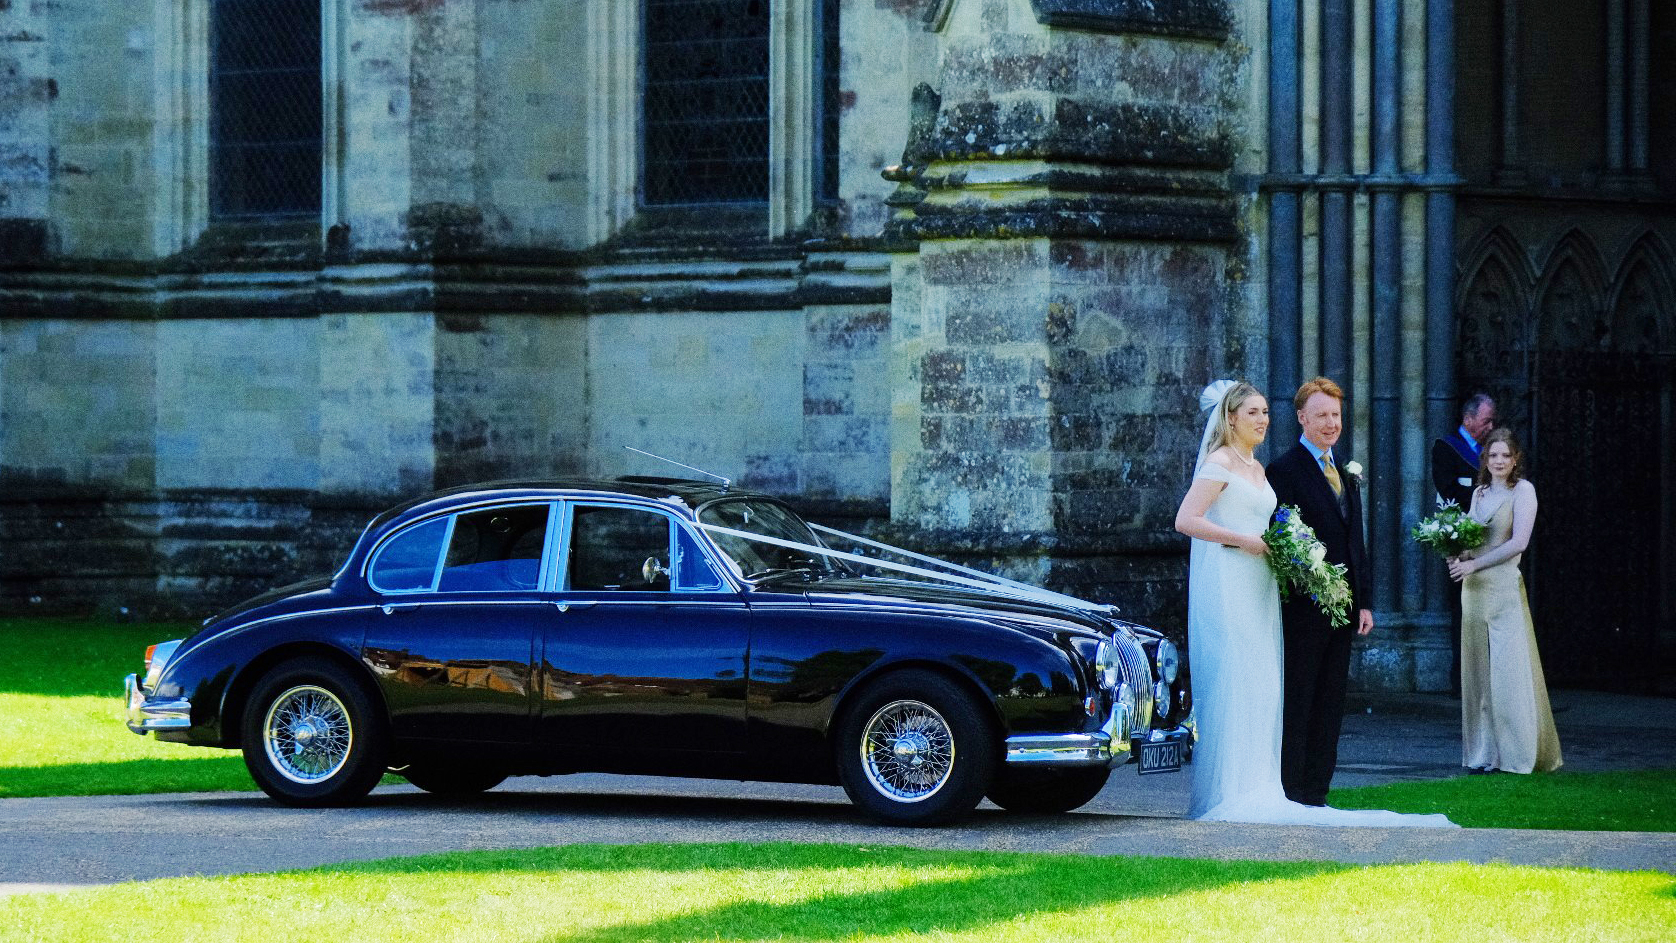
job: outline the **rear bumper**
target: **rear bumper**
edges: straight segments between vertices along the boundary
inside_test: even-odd
[[[191,702],[184,698],[163,699],[150,697],[140,688],[136,674],[131,674],[125,677],[126,713],[126,722],[129,729],[136,734],[143,735],[153,732],[183,730],[191,726]]]

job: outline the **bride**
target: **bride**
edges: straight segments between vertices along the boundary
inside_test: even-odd
[[[1265,437],[1269,423],[1268,401],[1248,383],[1221,379],[1208,386],[1200,397],[1201,409],[1209,412],[1191,486],[1180,504],[1175,529],[1193,539],[1190,554],[1188,637],[1199,738],[1193,757],[1189,819],[1307,825],[1455,827],[1444,815],[1409,815],[1383,811],[1352,811],[1297,804],[1285,798],[1279,775],[1282,709],[1282,638],[1278,586],[1266,563],[1267,548],[1262,538],[1278,500],[1253,452]]]

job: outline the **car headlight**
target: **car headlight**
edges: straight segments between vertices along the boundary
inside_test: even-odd
[[[145,656],[145,670],[143,676],[143,690],[154,692],[163,671],[172,656],[184,640],[172,640],[148,646]]]
[[[1158,642],[1156,657],[1159,674],[1163,681],[1173,685],[1177,679],[1180,667],[1180,656],[1179,651],[1173,643],[1167,639],[1162,639]]]
[[[1096,651],[1095,667],[1099,682],[1106,690],[1115,689],[1123,680],[1121,664],[1121,656],[1117,647],[1111,639],[1105,639],[1100,642]]]

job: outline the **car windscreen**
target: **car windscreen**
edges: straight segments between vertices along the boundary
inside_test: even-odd
[[[741,499],[715,502],[700,509],[699,520],[703,523],[761,535],[778,540],[819,547],[825,546],[804,521],[786,507],[766,501]],[[785,572],[804,572],[816,578],[842,573],[841,563],[833,558],[805,550],[781,546],[738,536],[710,531],[709,535],[719,548],[731,558],[745,577],[753,579]]]

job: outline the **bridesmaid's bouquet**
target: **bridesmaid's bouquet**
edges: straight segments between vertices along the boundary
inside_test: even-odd
[[[1412,539],[1445,558],[1455,557],[1466,551],[1481,546],[1487,538],[1487,529],[1485,525],[1473,519],[1452,500],[1444,500],[1439,503],[1439,510],[1431,516],[1420,521],[1410,531]]]
[[[1349,625],[1348,610],[1352,599],[1345,565],[1326,562],[1326,549],[1311,527],[1303,521],[1299,509],[1290,505],[1280,505],[1262,538],[1269,549],[1267,561],[1278,582],[1281,598],[1286,599],[1293,590],[1306,594],[1318,605],[1334,627]]]

